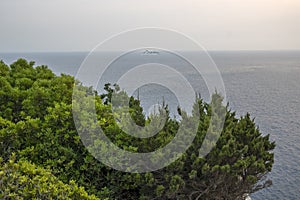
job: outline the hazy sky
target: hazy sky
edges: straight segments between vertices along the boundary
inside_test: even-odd
[[[0,0],[0,52],[47,51],[89,51],[100,42],[113,35],[126,30],[141,27],[161,27],[179,31],[193,38],[207,49],[212,50],[243,50],[248,49],[252,50],[271,49],[300,49],[300,0],[172,0]]]

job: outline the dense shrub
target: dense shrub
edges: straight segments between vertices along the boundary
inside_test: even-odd
[[[10,198],[24,197],[49,198],[43,195],[57,195],[62,198],[80,199],[85,198],[94,199],[81,188],[76,185],[84,186],[89,194],[95,194],[98,198],[119,199],[240,199],[246,194],[261,189],[270,185],[270,181],[265,181],[266,174],[271,171],[274,160],[273,150],[275,146],[274,142],[270,142],[269,135],[262,135],[249,114],[238,117],[226,107],[222,106],[222,98],[219,94],[214,95],[210,103],[203,102],[200,98],[196,100],[192,118],[188,116],[181,110],[182,122],[168,117],[162,130],[156,135],[147,139],[137,139],[127,134],[120,129],[115,121],[115,117],[111,111],[111,97],[112,91],[130,100],[130,115],[139,126],[146,126],[151,120],[155,120],[155,116],[146,118],[138,100],[128,96],[116,86],[106,85],[104,94],[99,95],[90,87],[81,86],[80,93],[84,99],[94,96],[98,123],[110,139],[121,148],[134,152],[149,152],[164,146],[176,135],[179,126],[184,125],[182,120],[194,120],[197,115],[199,125],[196,137],[190,147],[180,158],[170,165],[162,169],[146,173],[127,173],[115,170],[104,165],[93,157],[82,143],[75,127],[72,112],[72,95],[74,84],[81,85],[79,81],[75,81],[72,76],[65,75],[57,76],[45,66],[34,67],[34,63],[21,59],[9,66],[0,61],[0,151],[3,162],[1,167],[0,184],[2,189],[0,194],[3,198],[9,195],[17,195]],[[208,130],[211,118],[214,114],[212,104],[226,111],[224,127],[220,137],[216,145],[208,155],[203,158],[198,157],[199,151],[206,133],[213,130]],[[14,152],[18,161],[9,159]],[[189,135],[189,128],[186,124],[185,131]],[[23,193],[18,187],[26,188]],[[38,183],[38,179],[46,180]],[[167,105],[164,109],[168,112]],[[34,186],[40,184],[40,188]]]

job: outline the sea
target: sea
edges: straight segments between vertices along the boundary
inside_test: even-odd
[[[300,51],[294,51],[208,51],[209,55],[217,67],[222,79],[226,93],[226,100],[229,104],[230,109],[234,111],[239,115],[243,115],[249,112],[255,121],[263,135],[270,134],[270,140],[276,142],[275,155],[275,161],[272,172],[268,174],[268,179],[271,179],[273,183],[271,187],[259,191],[250,195],[253,200],[267,199],[294,200],[300,199],[300,81]],[[196,91],[203,99],[208,100],[209,96],[208,88],[202,78],[197,76],[188,68],[188,64],[165,55],[165,59],[161,59],[160,54],[156,52],[150,53],[152,55],[144,55],[140,52],[135,52],[120,59],[112,65],[110,73],[104,74],[108,80],[116,80],[121,77],[122,73],[128,71],[130,67],[149,62],[154,59],[158,62],[162,62],[167,59],[168,61],[162,64],[174,65],[194,87]],[[80,67],[87,56],[89,52],[41,52],[39,53],[0,53],[0,59],[6,63],[10,64],[20,58],[35,61],[36,65],[46,65],[57,74],[65,74],[76,75]],[[172,112],[176,118],[176,110],[179,103],[175,93],[167,87],[164,87],[158,84],[146,84],[133,92],[142,100],[142,105],[146,111],[146,114],[151,112],[152,105],[164,102],[169,105],[171,114]],[[165,79],[173,78],[166,74]],[[97,89],[101,90],[101,86]]]

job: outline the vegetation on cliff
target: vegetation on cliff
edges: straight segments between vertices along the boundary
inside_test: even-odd
[[[271,171],[275,159],[272,151],[275,147],[275,143],[269,140],[269,135],[262,135],[249,114],[238,118],[228,107],[222,106],[222,97],[216,93],[213,97],[211,103],[204,102],[200,99],[196,99],[194,113],[199,115],[199,125],[196,137],[186,152],[172,164],[160,170],[144,173],[128,173],[115,170],[103,164],[93,157],[82,143],[75,126],[72,111],[72,96],[74,84],[81,84],[71,76],[62,74],[57,76],[45,66],[34,67],[34,62],[28,62],[24,59],[20,59],[9,66],[0,61],[0,153],[1,157],[0,176],[0,199],[26,199],[35,197],[37,199],[170,199],[242,199],[244,195],[269,186],[271,182],[265,179],[267,173]],[[149,152],[164,146],[175,136],[181,121],[168,117],[162,130],[156,136],[146,139],[137,139],[123,132],[118,126],[111,111],[111,93],[115,92],[129,99],[131,116],[138,125],[144,126],[154,119],[145,116],[138,100],[128,96],[117,87],[107,84],[105,88],[106,92],[100,95],[90,87],[81,86],[81,91],[84,96],[95,96],[95,104],[98,122],[108,137],[121,148],[134,152]],[[211,104],[217,105],[221,109],[226,109],[225,123],[220,137],[216,145],[209,154],[202,158],[198,157],[200,148],[208,128],[213,112]],[[185,114],[182,110],[183,119]]]

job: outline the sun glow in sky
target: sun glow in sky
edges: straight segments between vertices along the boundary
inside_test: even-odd
[[[158,27],[176,30],[193,38],[199,43],[209,50],[242,50],[247,49],[251,50],[272,49],[300,49],[300,0],[294,0],[213,0],[147,0],[72,0],[0,0],[0,52],[45,51],[89,51],[100,42],[113,35],[126,30],[141,27]]]

